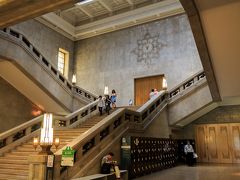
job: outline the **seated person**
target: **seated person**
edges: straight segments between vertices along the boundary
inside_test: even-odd
[[[117,165],[117,162],[112,159],[114,155],[112,152],[109,152],[107,155],[102,158],[101,165],[101,173],[104,174],[108,174],[112,171],[115,171],[116,177],[116,178],[120,178],[120,173],[119,169]]]

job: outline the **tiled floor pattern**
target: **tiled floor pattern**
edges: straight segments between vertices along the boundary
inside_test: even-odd
[[[193,167],[189,167],[184,165],[179,166],[169,169],[161,171],[145,176],[134,179],[137,180],[240,180],[240,163],[239,165],[235,164],[231,165],[227,164],[197,164],[199,165]]]

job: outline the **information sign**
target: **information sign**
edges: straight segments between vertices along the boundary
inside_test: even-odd
[[[65,150],[62,151],[62,153],[61,166],[73,166],[74,162],[74,155],[75,149],[74,151],[71,147],[67,146]]]

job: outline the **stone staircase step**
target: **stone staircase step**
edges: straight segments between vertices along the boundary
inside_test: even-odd
[[[14,155],[11,153],[6,153],[4,157],[0,157],[0,159],[5,159],[5,158],[19,160],[27,160],[28,158],[28,156],[18,156]]]
[[[0,159],[0,164],[17,164],[28,165],[28,161],[26,160],[22,160],[8,159]]]
[[[28,176],[28,170],[24,170],[14,169],[9,169],[3,168],[5,169],[0,169],[0,174],[16,175],[23,175]]]
[[[28,170],[29,169],[29,165],[21,165],[23,164],[19,165],[15,164],[9,164],[11,165],[7,166],[8,169],[17,169],[21,170],[19,169]],[[5,169],[6,167],[6,164],[0,164],[0,169]]]
[[[4,174],[0,174],[0,180],[27,180],[28,178],[28,176],[20,175],[14,175]]]

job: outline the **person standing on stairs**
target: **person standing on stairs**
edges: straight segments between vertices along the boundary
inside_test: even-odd
[[[99,97],[98,107],[100,114],[101,117],[102,113],[104,105],[104,101],[101,95]]]
[[[112,105],[112,109],[116,108],[116,100],[117,94],[116,96],[116,92],[113,88],[112,92],[111,99],[110,97]]]
[[[154,96],[154,89],[151,89],[151,91],[149,95],[149,99],[152,99]]]
[[[109,95],[106,95],[105,101],[105,105],[106,111],[109,116],[110,112],[110,108],[111,110],[110,104],[111,106],[111,101],[109,97]]]

